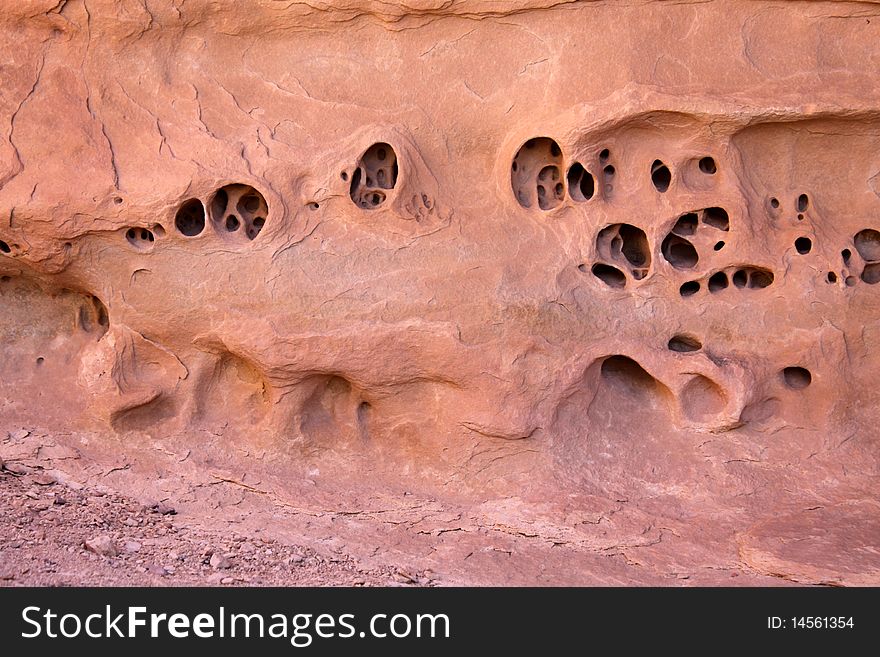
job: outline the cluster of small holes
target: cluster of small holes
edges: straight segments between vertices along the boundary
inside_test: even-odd
[[[680,216],[661,244],[661,252],[666,260],[677,270],[689,270],[697,266],[700,256],[692,240],[698,234],[701,224],[719,231],[728,232],[730,224],[728,213],[721,207],[710,207],[699,211],[685,213]],[[725,241],[716,241],[712,247],[714,251],[719,251],[725,247]]]
[[[762,289],[771,285],[775,279],[773,273],[766,269],[758,267],[743,267],[739,268],[717,271],[710,275],[706,283],[707,290],[713,294],[721,292],[729,287],[731,283],[736,289]],[[688,297],[697,294],[702,287],[700,281],[692,280],[681,285],[679,289],[681,297]]]
[[[646,235],[642,229],[628,224],[614,224],[601,230],[598,234],[596,240],[597,253],[604,262],[596,262],[591,269],[592,274],[611,288],[625,287],[627,278],[625,271],[636,281],[646,278],[651,262],[650,246]]]
[[[126,230],[125,236],[128,243],[136,248],[141,250],[149,248],[155,240],[155,236],[153,232],[146,228],[131,227]]]
[[[249,240],[254,240],[258,236],[265,224],[265,219],[268,213],[268,207],[264,198],[260,192],[250,186],[242,184],[231,184],[223,187],[216,191],[210,202],[210,209],[211,219],[218,233],[230,235],[243,234]]]
[[[352,175],[349,190],[350,199],[359,207],[368,210],[375,209],[384,203],[387,197],[387,190],[392,190],[396,186],[399,170],[396,152],[388,143],[375,143],[367,149],[361,157]],[[341,172],[342,181],[348,181],[348,172]]]
[[[199,199],[189,199],[180,206],[175,217],[175,226],[180,233],[188,237],[193,237],[198,235],[204,230],[206,223],[206,215],[204,206]]]
[[[542,210],[550,210],[560,205],[564,199],[565,189],[561,175],[563,161],[561,149],[555,141],[546,137],[527,140],[518,151],[511,165],[511,184],[515,196],[522,207],[530,208],[536,205]],[[569,177],[573,172],[569,171]]]
[[[251,186],[243,184],[231,184],[218,189],[212,196],[209,204],[211,221],[217,233],[229,235],[242,234],[249,240],[255,240],[264,226],[268,211],[268,207],[262,194]],[[208,214],[201,200],[193,198],[182,203],[175,216],[175,226],[178,232],[187,237],[195,237],[201,235],[206,227]],[[164,234],[164,229],[157,225],[153,229],[160,238]],[[127,236],[130,242],[134,239],[140,239],[140,235],[136,234]]]

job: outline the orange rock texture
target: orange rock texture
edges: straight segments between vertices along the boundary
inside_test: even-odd
[[[874,387],[880,354],[880,6],[869,2],[759,2],[647,3],[463,0],[255,2],[152,0],[31,0],[6,6],[0,19],[0,407],[3,458],[156,499],[172,499],[182,515],[257,527],[357,556],[429,567],[445,582],[475,584],[880,583],[879,393]]]

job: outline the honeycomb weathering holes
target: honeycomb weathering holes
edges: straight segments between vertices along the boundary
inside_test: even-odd
[[[191,237],[199,235],[204,229],[206,220],[204,207],[201,201],[197,199],[189,199],[180,206],[175,218],[175,225],[179,232],[186,236]]]
[[[702,216],[702,220],[704,224],[711,226],[719,230],[725,231],[729,231],[729,215],[723,208],[717,207],[711,207],[703,210]]]
[[[665,259],[676,269],[690,269],[696,266],[699,256],[693,244],[687,240],[671,232],[663,241],[661,245],[661,251]]]
[[[729,284],[728,277],[726,273],[722,271],[713,274],[709,279],[707,287],[711,293],[719,292],[727,288]]]
[[[700,159],[698,164],[699,168],[703,173],[711,175],[716,173],[717,169],[716,164],[713,158],[707,156]]]
[[[872,229],[865,229],[854,235],[854,242],[856,250],[866,262],[880,261],[880,232]]]
[[[736,270],[732,277],[732,282],[736,288],[762,289],[770,286],[774,282],[774,277],[773,273],[765,269],[754,267],[744,267]]]
[[[626,278],[623,272],[612,266],[600,263],[593,265],[591,270],[594,275],[610,287],[617,288],[623,288],[626,284]]]
[[[698,215],[695,213],[688,213],[681,216],[677,221],[672,230],[673,233],[680,236],[690,236],[696,233],[698,226]]]
[[[652,182],[657,191],[664,194],[669,188],[671,181],[671,173],[668,167],[660,160],[656,160],[652,163],[651,170],[651,176]]]
[[[646,234],[640,228],[627,224],[613,224],[602,229],[598,234],[596,240],[596,246],[599,257],[604,260],[613,262],[616,266],[601,262],[594,265],[592,270],[595,275],[612,287],[622,287],[626,284],[624,271],[628,271],[635,280],[641,280],[647,275],[651,262],[650,246]]]
[[[544,137],[530,139],[524,143],[517,152],[511,165],[511,184],[514,195],[522,207],[530,208],[536,205],[543,210],[549,210],[559,206],[564,197],[565,190],[561,174],[563,165],[561,148],[554,140]],[[586,196],[579,188],[577,193]]]
[[[265,224],[265,220],[268,213],[268,207],[264,197],[259,191],[249,185],[241,184],[232,184],[219,188],[210,201],[210,212],[212,221],[218,233],[229,235],[243,234],[248,240],[253,240],[258,236]]]
[[[153,232],[145,228],[132,227],[127,230],[125,235],[128,242],[133,246],[139,249],[144,249],[149,247],[155,240],[155,236]]]
[[[386,190],[394,189],[397,181],[399,171],[397,155],[392,147],[388,143],[375,143],[367,149],[361,157],[351,179],[349,190],[350,197],[357,206],[363,209],[374,209],[383,204],[387,197]],[[344,181],[349,177],[344,171],[341,176]]]
[[[865,266],[861,274],[861,279],[865,282],[872,285],[880,282],[880,232],[872,229],[864,229],[855,235],[853,240],[856,250],[865,262]],[[849,262],[851,253],[847,248],[841,253],[845,263]],[[848,279],[846,284],[850,285]]]
[[[579,162],[575,162],[568,170],[567,178],[569,194],[573,200],[581,202],[591,199],[595,192],[595,181],[593,175],[582,166]]]

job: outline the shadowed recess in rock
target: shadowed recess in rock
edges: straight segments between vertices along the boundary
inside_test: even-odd
[[[563,164],[561,148],[554,140],[544,137],[527,140],[517,153],[511,164],[511,183],[514,195],[521,206],[525,208],[538,207],[542,210],[550,210],[560,205],[564,198],[565,191],[561,173]]]
[[[359,207],[368,210],[375,209],[382,205],[387,197],[388,191],[394,189],[397,183],[399,168],[397,155],[395,151],[388,143],[383,142],[374,144],[367,149],[361,157],[352,175],[349,190],[350,199]],[[347,179],[348,173],[343,173],[343,180]]]

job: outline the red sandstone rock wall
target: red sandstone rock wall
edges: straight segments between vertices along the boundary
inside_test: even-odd
[[[649,3],[461,1],[254,3],[62,1],[11,3],[0,17],[0,340],[0,417],[93,438],[94,457],[147,444],[190,449],[201,466],[249,467],[273,474],[292,496],[319,471],[334,496],[398,486],[490,505],[475,515],[475,525],[503,525],[602,549],[642,535],[650,546],[699,518],[723,518],[714,535],[762,573],[784,562],[803,579],[877,583],[877,561],[825,549],[818,561],[776,554],[774,517],[807,531],[806,507],[857,509],[871,545],[877,532],[877,342],[880,329],[880,16],[874,3],[776,2]],[[604,538],[570,515],[618,509],[625,500],[639,511]],[[841,540],[855,515],[839,513]]]

